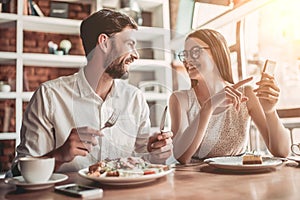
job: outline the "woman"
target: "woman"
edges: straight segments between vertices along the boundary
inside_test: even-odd
[[[259,87],[254,90],[249,86],[244,85],[252,80],[252,78],[245,79],[235,84],[233,82],[229,48],[223,36],[217,31],[206,29],[200,29],[188,35],[185,42],[185,50],[179,54],[179,58],[182,60],[191,80],[191,90],[175,91],[171,96],[169,102],[172,125],[174,151],[175,158],[181,163],[185,164],[190,162],[192,158],[202,159],[210,157],[238,155],[245,153],[247,143],[250,118],[252,118],[263,138],[269,150],[274,156],[283,157],[288,156],[289,152],[290,142],[288,133],[281,123],[277,114],[275,106],[278,101],[280,90],[276,84],[273,76],[263,73],[260,81],[256,83]]]

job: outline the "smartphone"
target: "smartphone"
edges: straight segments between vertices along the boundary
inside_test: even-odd
[[[101,188],[89,187],[91,186],[80,185],[75,183],[71,183],[71,184],[62,185],[58,186],[55,186],[55,191],[61,193],[73,196],[79,197],[92,199],[93,198],[102,198],[103,196],[103,191]]]
[[[268,60],[268,58],[265,62],[264,66],[263,71],[264,72],[270,75],[274,76],[276,67],[276,62],[271,60]]]

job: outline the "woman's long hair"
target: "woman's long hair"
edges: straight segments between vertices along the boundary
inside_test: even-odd
[[[191,33],[186,37],[189,38],[197,38],[201,40],[207,44],[210,48],[214,61],[217,67],[222,78],[226,81],[233,84],[234,83],[232,73],[231,61],[230,56],[230,51],[226,41],[224,37],[218,32],[214,30],[208,29],[200,29]]]

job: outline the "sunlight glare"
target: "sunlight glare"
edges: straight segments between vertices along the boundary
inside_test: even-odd
[[[285,39],[295,41],[300,41],[300,29],[299,22],[300,14],[299,10],[300,6],[300,1],[298,0],[277,0],[274,4],[272,15],[274,16],[270,16],[274,22],[276,22],[278,30],[276,31],[281,31],[281,34]]]

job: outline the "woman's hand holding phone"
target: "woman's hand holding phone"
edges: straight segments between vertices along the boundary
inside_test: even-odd
[[[256,96],[258,97],[261,104],[263,108],[265,113],[267,113],[271,112],[275,110],[275,106],[277,103],[279,99],[280,90],[274,78],[275,71],[276,65],[276,61],[266,60],[265,64],[264,65],[262,76],[260,81],[255,84],[259,86],[258,88],[253,91],[256,92]]]
[[[263,70],[263,73],[266,73],[272,76],[276,75],[275,74],[276,66],[276,62],[271,60],[268,60],[268,58],[265,62]]]

